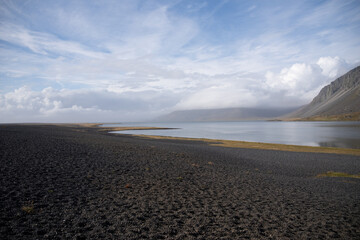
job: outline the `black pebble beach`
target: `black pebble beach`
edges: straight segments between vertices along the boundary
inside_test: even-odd
[[[146,139],[134,136],[110,134],[98,131],[94,128],[47,125],[0,125],[0,169],[1,208],[0,239],[360,239],[360,178],[320,178],[316,175],[330,171],[360,174],[360,156],[311,153],[303,153],[210,146],[200,141]]]

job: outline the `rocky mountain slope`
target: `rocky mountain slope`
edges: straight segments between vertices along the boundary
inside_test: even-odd
[[[311,103],[290,114],[286,115],[285,118],[307,118],[337,116],[335,115],[344,116],[359,115],[356,113],[360,112],[360,65],[344,75],[338,78],[330,84],[324,87],[317,96],[313,99]]]

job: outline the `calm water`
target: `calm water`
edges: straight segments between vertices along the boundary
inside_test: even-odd
[[[106,124],[103,126],[135,126],[154,127],[179,128],[168,130],[142,130],[122,131],[116,133],[129,134],[133,134],[154,135],[180,137],[201,138],[248,141],[255,142],[275,143],[296,145],[315,146],[337,147],[346,148],[356,148],[360,149],[360,122],[280,122],[258,121],[251,121],[247,122],[187,122],[165,123],[134,123],[112,124]]]

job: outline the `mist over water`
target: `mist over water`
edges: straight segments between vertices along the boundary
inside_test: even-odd
[[[135,126],[152,127],[177,128],[165,130],[142,130],[120,131],[115,133],[127,134],[150,135],[179,137],[202,138],[232,140],[255,142],[274,143],[295,145],[314,146],[349,148],[355,148],[360,149],[360,122],[281,122],[259,121],[245,121],[243,122],[182,122],[160,123],[136,123],[108,124],[102,125],[108,127]]]

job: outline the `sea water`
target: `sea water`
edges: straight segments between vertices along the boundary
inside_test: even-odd
[[[139,130],[119,131],[114,133],[129,134],[166,136],[196,138],[202,138],[245,141],[254,142],[274,143],[295,145],[314,146],[336,147],[347,148],[356,148],[360,149],[360,122],[293,122],[271,121],[241,121],[239,122],[171,122],[153,123],[149,122],[135,123],[107,124],[102,125],[105,127],[125,127],[123,126],[174,128],[165,130]]]

